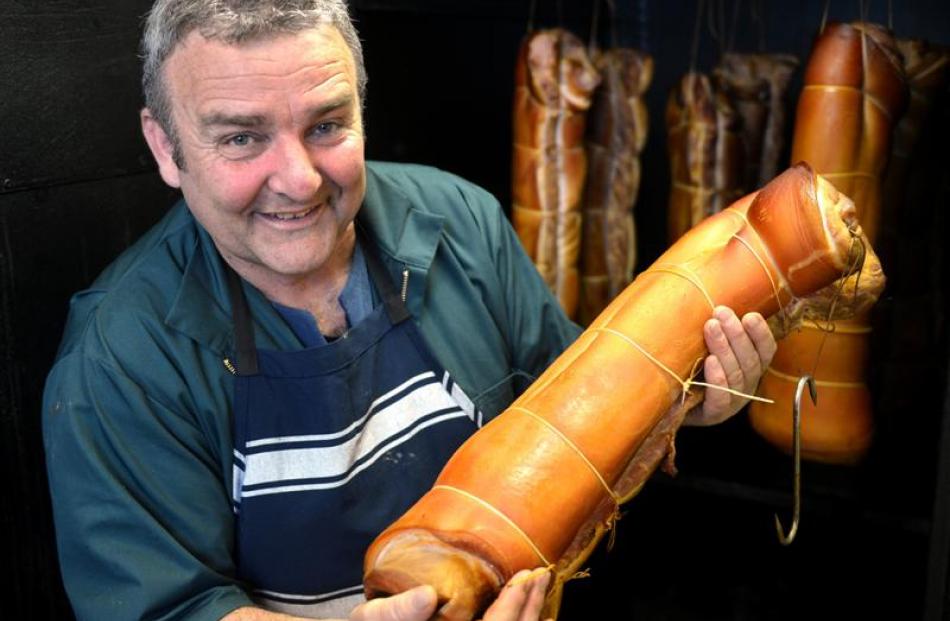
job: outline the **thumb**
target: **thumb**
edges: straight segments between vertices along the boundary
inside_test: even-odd
[[[350,621],[427,621],[434,613],[437,601],[437,594],[433,587],[426,585],[411,589],[394,596],[376,599],[369,601],[355,609],[350,617]]]

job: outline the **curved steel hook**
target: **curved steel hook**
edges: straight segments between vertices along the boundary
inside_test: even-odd
[[[809,375],[804,375],[798,380],[793,406],[793,460],[794,464],[793,487],[793,516],[791,528],[786,536],[777,514],[775,517],[775,524],[780,543],[786,546],[792,543],[797,533],[800,519],[801,493],[801,467],[800,433],[801,427],[801,401],[805,386],[807,385],[812,402],[817,405],[817,387],[814,378]]]

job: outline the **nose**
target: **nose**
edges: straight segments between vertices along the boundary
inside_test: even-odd
[[[283,196],[295,203],[306,203],[311,201],[316,195],[323,183],[323,179],[316,166],[312,155],[306,145],[299,140],[290,138],[279,141],[273,150],[273,165],[268,184],[269,189],[276,194]]]

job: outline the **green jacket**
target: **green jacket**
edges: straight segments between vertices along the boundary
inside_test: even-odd
[[[43,408],[44,437],[62,573],[78,619],[216,619],[251,601],[234,579],[231,411],[233,379],[222,360],[232,354],[232,325],[221,260],[207,233],[196,223],[184,203],[177,204],[166,217],[120,257],[88,289],[74,296],[59,357],[47,380]],[[505,408],[523,385],[523,374],[537,376],[581,331],[566,318],[530,263],[494,198],[481,189],[447,173],[419,166],[372,163],[367,165],[367,192],[359,217],[376,239],[395,281],[409,269],[407,305],[434,354],[488,418]],[[301,349],[300,342],[267,300],[249,285],[247,289],[258,347],[285,350]]]

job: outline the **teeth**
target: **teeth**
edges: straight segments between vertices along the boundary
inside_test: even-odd
[[[278,213],[268,214],[269,216],[279,220],[286,221],[300,219],[310,214],[314,209],[310,209],[303,212],[291,213]]]

